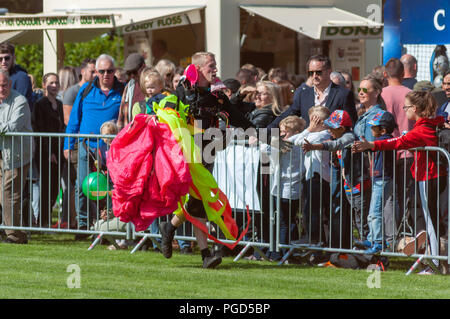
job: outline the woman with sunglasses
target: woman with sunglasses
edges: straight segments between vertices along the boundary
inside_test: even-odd
[[[382,88],[382,83],[375,77],[371,75],[368,75],[361,81],[358,90],[358,96],[363,108],[365,109],[365,112],[360,116],[355,124],[354,129],[355,134],[360,138],[363,136],[369,141],[374,141],[374,136],[372,135],[371,126],[367,124],[369,123],[378,112],[385,109],[383,100],[381,96]]]
[[[277,116],[281,114],[283,110],[280,94],[280,90],[277,84],[273,83],[269,81],[261,81],[256,84],[255,103],[255,108],[248,116],[249,121],[253,123],[256,128],[264,128],[272,122],[275,118]]]
[[[408,256],[418,252],[424,244],[429,248],[432,256],[439,256],[439,238],[445,234],[445,227],[440,217],[438,201],[446,186],[447,176],[447,171],[443,160],[438,158],[437,152],[429,151],[413,151],[414,161],[410,169],[413,177],[417,183],[416,187],[422,210],[414,210],[413,218],[417,221],[415,229],[416,237],[403,248],[403,252]],[[378,151],[389,150],[407,150],[413,148],[429,146],[438,146],[437,128],[443,126],[445,119],[441,116],[435,116],[437,107],[435,99],[429,91],[411,91],[406,96],[403,108],[406,114],[407,119],[415,122],[413,129],[403,135],[390,139],[376,141],[372,142],[365,140],[355,142],[352,148],[352,152],[362,152],[366,150]],[[433,270],[428,266],[421,274],[433,274]],[[435,266],[439,266],[438,259],[431,259]]]

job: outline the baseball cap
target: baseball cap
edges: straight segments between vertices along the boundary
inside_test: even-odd
[[[127,57],[125,62],[124,65],[124,70],[126,71],[130,71],[137,70],[145,61],[143,56],[137,53],[132,53]]]
[[[414,91],[431,91],[436,88],[435,87],[430,81],[423,80],[425,81],[420,81],[415,84],[413,88]]]
[[[336,110],[331,113],[331,114],[328,119],[324,121],[325,125],[331,128],[338,128],[342,126],[345,127],[352,127],[353,125],[352,121],[349,115],[346,111],[342,110]]]
[[[392,133],[397,126],[393,115],[389,112],[382,110],[378,112],[374,115],[374,116],[368,123],[369,126],[382,126],[386,129],[387,133]]]

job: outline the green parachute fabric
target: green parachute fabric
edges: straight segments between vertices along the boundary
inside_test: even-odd
[[[208,220],[217,224],[224,234],[227,239],[236,241],[232,246],[221,242],[209,234],[205,226],[193,218],[184,210],[184,205],[186,197],[180,200],[179,209],[174,213],[179,215],[182,214],[192,223],[208,235],[212,239],[223,244],[232,249],[233,249],[247,231],[249,222],[246,229],[237,240],[238,233],[238,228],[236,223],[231,214],[231,207],[226,196],[218,187],[217,183],[212,175],[202,164],[200,150],[194,141],[193,134],[202,132],[194,127],[188,127],[187,122],[187,110],[188,106],[184,105],[175,95],[171,95],[160,101],[159,105],[154,105],[154,109],[159,121],[168,125],[173,133],[176,140],[180,145],[189,167],[192,178],[192,183],[189,192],[189,196],[202,200],[207,216]],[[248,221],[250,221],[249,213],[247,208]],[[173,107],[178,106],[179,113]]]

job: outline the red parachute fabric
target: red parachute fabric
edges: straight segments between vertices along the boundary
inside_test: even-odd
[[[111,144],[111,148],[107,153],[107,167],[114,186],[112,194],[113,213],[123,222],[133,222],[137,231],[147,230],[155,218],[173,213],[177,209],[180,197],[187,194],[192,181],[188,165],[185,160],[181,149],[167,124],[158,122],[154,116],[139,114],[116,137]]]

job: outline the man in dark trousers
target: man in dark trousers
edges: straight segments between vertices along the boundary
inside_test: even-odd
[[[283,119],[290,115],[296,115],[302,117],[306,122],[307,127],[309,124],[309,119],[308,112],[311,107],[319,105],[326,106],[332,112],[338,109],[345,110],[350,116],[354,125],[357,119],[357,114],[355,106],[353,93],[349,90],[333,83],[329,77],[332,71],[330,59],[326,56],[320,55],[314,55],[309,58],[306,65],[308,66],[308,76],[312,78],[313,87],[297,88],[294,94],[294,101],[292,105],[269,125],[266,129],[278,128],[279,122]],[[333,211],[331,223],[331,233],[329,238],[332,247],[346,248],[350,248],[351,237],[349,207],[345,200],[341,200],[341,195],[344,199],[346,194],[340,192],[343,188],[340,170],[339,166],[332,165],[331,180],[331,188],[333,207]],[[321,262],[317,258],[313,261]],[[342,203],[342,208],[339,204]]]

